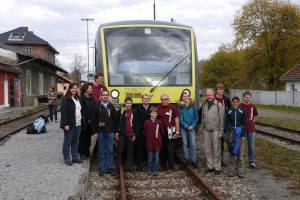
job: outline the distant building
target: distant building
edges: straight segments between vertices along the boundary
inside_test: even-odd
[[[57,81],[57,92],[63,94],[64,96],[70,84],[71,82],[72,84],[72,80],[69,79],[65,76],[63,75],[65,74],[57,73],[58,78]]]
[[[47,96],[50,86],[56,86],[57,80],[56,71],[67,73],[69,73],[55,64],[55,55],[60,53],[52,47],[49,43],[35,35],[25,27],[21,27],[16,29],[0,34],[0,108],[25,105],[23,106],[36,106],[42,102],[47,102]]]
[[[281,79],[279,80],[285,81],[285,91],[300,91],[300,64],[298,64],[295,66],[279,78]]]

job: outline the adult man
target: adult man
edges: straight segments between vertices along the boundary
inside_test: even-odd
[[[145,160],[147,152],[146,151],[146,140],[145,136],[143,132],[145,121],[151,118],[150,117],[149,110],[151,106],[149,103],[150,99],[148,94],[144,94],[142,97],[142,102],[143,104],[138,106],[136,110],[137,110],[137,112],[139,120],[139,132],[137,135],[136,141],[135,144],[136,151],[135,152],[137,166],[137,170],[140,171],[141,171],[141,165],[144,160]]]
[[[179,113],[177,109],[174,105],[170,104],[169,103],[169,95],[167,94],[162,94],[160,98],[161,98],[161,104],[157,106],[158,110],[157,120],[158,119],[163,122],[164,129],[164,133],[162,137],[163,142],[162,149],[160,153],[160,158],[162,167],[166,169],[166,164],[168,160],[168,168],[167,173],[172,173],[174,170],[174,155],[176,140],[179,136],[180,138],[179,131]]]
[[[231,103],[229,98],[227,96],[223,95],[225,89],[223,84],[218,83],[216,86],[216,93],[215,97],[218,102],[225,106],[225,111],[231,107]],[[221,164],[223,167],[227,167],[227,165],[224,161],[224,139],[222,136],[221,141]]]
[[[95,81],[92,85],[92,95],[94,99],[96,104],[100,101],[101,97],[101,91],[106,90],[107,90],[106,86],[103,83],[104,79],[104,75],[101,73],[97,73],[99,74],[96,74],[94,78],[95,80]]]
[[[207,166],[208,168],[206,172],[215,172],[215,175],[219,175],[221,172],[221,153],[220,140],[223,135],[224,130],[225,114],[225,106],[218,102],[215,98],[215,94],[213,88],[208,88],[206,91],[206,101],[201,107],[200,111],[202,119],[201,120],[201,125],[204,131],[205,139],[205,150],[207,161]]]
[[[98,158],[99,172],[99,176],[103,176],[105,172],[110,173],[112,176],[116,174],[113,165],[113,155],[114,133],[114,126],[115,108],[113,104],[108,101],[109,97],[109,93],[106,89],[101,92],[101,99],[95,107],[93,111],[92,124],[93,135],[97,138],[98,144]]]
[[[247,122],[246,123],[246,127],[244,130],[246,134],[248,142],[248,155],[249,167],[252,168],[256,169],[258,168],[256,164],[255,165],[254,154],[254,143],[256,134],[255,125],[255,121],[256,117],[258,114],[256,107],[251,102],[252,95],[250,91],[245,91],[243,94],[243,103],[240,104],[240,106],[246,113]]]

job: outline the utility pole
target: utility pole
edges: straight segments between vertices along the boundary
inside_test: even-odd
[[[93,67],[93,72],[95,76],[95,48],[96,47],[92,46],[89,48],[93,49],[93,55],[92,53],[93,57],[92,55],[93,61],[92,59]]]
[[[87,48],[88,60],[87,58],[88,64],[88,83],[89,81],[89,33],[88,22],[90,21],[94,21],[94,19],[90,18],[84,18],[80,20],[82,21],[86,21],[87,23]]]
[[[156,20],[156,11],[155,8],[156,10],[155,5],[155,0],[154,1],[153,9],[154,13],[154,20]]]

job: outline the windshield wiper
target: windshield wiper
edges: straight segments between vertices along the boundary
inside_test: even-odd
[[[185,57],[186,58],[191,54],[187,54],[184,58],[177,63],[165,76],[152,88],[151,87],[150,93],[152,93],[159,84],[173,71],[184,59],[185,61]]]

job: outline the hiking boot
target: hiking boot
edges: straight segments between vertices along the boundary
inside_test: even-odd
[[[99,170],[98,176],[99,175],[100,176],[104,176],[105,172],[103,170]]]
[[[188,160],[184,160],[184,166],[189,166],[190,162]]]
[[[66,160],[65,163],[68,167],[69,166],[73,165],[72,161],[68,160]]]
[[[222,167],[227,167],[228,166],[222,159],[221,164]]]
[[[72,160],[73,163],[82,164],[84,162],[80,159],[76,159],[78,160]]]
[[[241,172],[239,172],[238,175],[239,178],[244,178],[245,177],[243,173]]]
[[[174,170],[171,168],[167,170],[167,174],[169,174],[173,173]]]
[[[221,174],[221,170],[215,170],[214,174],[216,175],[220,175]]]
[[[255,169],[259,169],[259,167],[254,163],[250,163],[249,166],[250,168]]]
[[[148,175],[150,176],[152,173],[151,171],[148,171],[147,174]]]
[[[136,170],[138,171],[142,171],[142,167],[141,164],[137,164],[137,166]]]
[[[153,176],[158,176],[159,172],[157,171],[156,170],[153,174]]]
[[[194,164],[192,161],[191,165],[196,169],[199,169],[199,167],[197,163],[198,162],[194,162]]]
[[[215,169],[211,169],[207,168],[204,172],[205,173],[211,173],[215,171]]]

